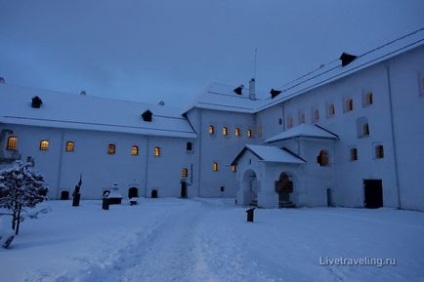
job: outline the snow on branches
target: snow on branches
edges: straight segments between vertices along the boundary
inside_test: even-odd
[[[44,177],[36,170],[32,167],[32,163],[25,163],[21,161],[15,161],[12,167],[4,169],[0,171],[0,208],[4,208],[10,210],[12,213],[12,227],[15,231],[15,235],[19,233],[19,224],[22,220],[21,213],[26,208],[32,208],[43,201],[47,193],[47,188],[44,182]]]

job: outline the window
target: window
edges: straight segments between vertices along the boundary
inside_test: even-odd
[[[351,148],[350,151],[350,161],[354,161],[358,160],[358,155],[357,148]]]
[[[419,96],[424,96],[424,75],[423,73],[419,73],[418,75],[419,89]]]
[[[335,107],[333,103],[329,103],[331,104],[328,104],[327,109],[327,117],[332,118],[330,117],[334,117],[335,113]]]
[[[186,150],[188,151],[192,151],[193,148],[192,143],[193,142],[187,142],[186,145]]]
[[[366,117],[361,117],[356,120],[357,130],[357,136],[358,138],[362,138],[366,137],[370,135],[370,130],[368,121]]]
[[[183,168],[181,172],[182,179],[183,178],[189,177],[188,176],[188,169],[187,168]]]
[[[317,109],[313,109],[312,114],[312,118],[314,122],[318,122],[319,120],[319,110]]]
[[[40,150],[43,151],[47,151],[49,147],[49,141],[47,140],[42,140],[40,143]]]
[[[375,148],[375,158],[378,159],[384,158],[384,149],[383,145],[376,145]]]
[[[240,135],[241,137],[241,132],[240,128],[236,128],[235,131],[235,136],[239,137]]]
[[[13,151],[17,150],[17,140],[18,140],[16,136],[9,136],[7,140],[7,144],[6,149],[9,150]]]
[[[329,159],[328,154],[326,150],[321,150],[318,156],[317,157],[317,163],[321,166],[328,166],[329,164]]]
[[[353,111],[354,106],[353,99],[351,98],[346,98],[344,102],[344,108],[345,112],[348,112]]]
[[[237,166],[235,165],[231,165],[231,170],[232,172],[236,172],[237,170]]]
[[[134,145],[131,147],[130,155],[131,154],[133,156],[137,156],[139,154],[139,150],[138,146]]]
[[[252,130],[250,129],[248,129],[247,134],[248,138],[252,138],[253,136]]]
[[[219,164],[216,162],[214,162],[212,168],[213,171],[217,172],[219,169]]]
[[[75,149],[75,143],[72,141],[67,141],[65,147],[65,151],[68,152],[73,152]]]
[[[159,157],[161,155],[161,151],[160,147],[155,147],[154,149],[154,153],[153,153],[155,157]]]
[[[212,125],[210,125],[208,129],[208,133],[211,135],[215,134],[214,126]]]
[[[278,120],[278,124],[281,125],[282,125],[283,121],[282,123],[282,118],[279,118]]]
[[[370,91],[368,91],[364,93],[363,102],[364,107],[365,107],[369,106],[373,104],[373,93]]]
[[[299,119],[299,124],[304,124],[306,122],[306,118],[304,112],[299,112],[298,121]]]
[[[223,136],[227,136],[228,134],[228,128],[227,127],[223,127],[222,130],[222,132]]]
[[[107,153],[110,154],[115,154],[116,152],[116,146],[113,144],[109,144],[108,147]]]
[[[292,128],[293,126],[293,118],[290,114],[287,119],[287,128]]]

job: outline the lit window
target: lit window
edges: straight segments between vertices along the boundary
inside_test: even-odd
[[[353,99],[351,98],[347,98],[344,103],[345,105],[344,104],[345,110],[345,112],[348,112],[353,111],[353,107],[354,107],[353,103]]]
[[[219,164],[216,162],[214,162],[213,165],[212,169],[214,170],[212,171],[216,171],[215,172],[219,170]]]
[[[16,136],[9,136],[7,140],[7,144],[6,149],[9,150],[13,150],[11,151],[17,150],[17,140],[18,140]]]
[[[235,131],[235,135],[239,137],[241,135],[241,131],[240,128],[236,128]]]
[[[214,126],[210,125],[208,131],[210,135],[213,135],[215,133]]]
[[[237,166],[235,165],[231,165],[231,170],[232,172],[236,172],[237,170]]]
[[[183,168],[181,172],[181,176],[184,178],[188,177],[188,169],[187,168]]]
[[[358,158],[357,149],[355,148],[351,148],[350,151],[350,161],[354,161],[358,160]]]
[[[253,137],[252,130],[250,129],[248,129],[247,134],[248,138],[252,138]]]
[[[138,146],[134,145],[131,147],[131,151],[130,152],[132,156],[137,156],[139,154],[139,150]]]
[[[298,116],[299,120],[299,124],[304,124],[306,122],[306,118],[304,113],[302,112],[300,113],[299,114],[299,118]]]
[[[113,144],[109,144],[108,146],[107,153],[110,154],[115,154],[116,152],[116,146]]]
[[[191,142],[187,142],[186,145],[186,150],[188,151],[192,151],[192,143]]]
[[[45,140],[42,140],[40,143],[40,150],[43,151],[47,151],[49,147],[49,141]]]
[[[334,103],[333,105],[332,103],[328,105],[327,112],[327,116],[329,117],[333,117],[335,114],[335,108]]]
[[[328,154],[326,150],[321,150],[317,158],[317,164],[318,162],[320,166],[328,166],[329,162],[329,159]]]
[[[228,134],[228,128],[227,127],[223,127],[222,130],[222,134],[225,136],[229,135]]]
[[[73,152],[75,149],[75,143],[71,141],[67,141],[66,143],[65,150],[67,152]]]
[[[293,118],[290,114],[290,116],[288,116],[287,121],[287,128],[289,128],[293,127]]]
[[[312,117],[313,115],[313,119],[315,122],[319,121],[319,111],[318,109],[314,109],[313,112]]]
[[[373,93],[369,91],[370,92],[366,92],[364,95],[364,106],[369,106],[373,104]]]
[[[161,155],[161,151],[160,147],[155,147],[154,150],[154,156],[159,157]]]
[[[384,158],[384,149],[383,145],[378,145],[376,146],[375,147],[375,158],[378,159]]]

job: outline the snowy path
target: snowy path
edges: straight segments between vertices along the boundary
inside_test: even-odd
[[[424,249],[424,213],[384,209],[374,210],[326,208],[274,210],[255,210],[255,223],[247,223],[245,209],[235,206],[231,200],[193,199],[142,199],[140,205],[133,207],[128,205],[114,206],[108,211],[103,211],[98,201],[85,201],[80,208],[72,208],[68,202],[52,202],[52,212],[38,219],[24,222],[22,232],[15,240],[12,249],[0,252],[1,281],[14,282],[139,282],[165,282],[170,281],[187,282],[202,281],[225,282],[331,281],[424,281],[423,257]],[[375,266],[353,266],[321,265],[320,259],[341,258],[396,258],[396,265],[379,267]]]

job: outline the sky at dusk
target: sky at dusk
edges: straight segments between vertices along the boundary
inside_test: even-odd
[[[0,0],[0,75],[9,84],[77,93],[84,89],[89,95],[153,103],[163,100],[167,105],[185,107],[206,87],[214,81],[234,85],[246,84],[255,75],[258,89],[268,91],[272,88],[278,88],[293,79],[339,57],[342,52],[358,54],[420,28],[424,27],[424,1],[420,0],[260,0],[157,0],[153,1],[137,0],[76,0],[72,1],[56,0],[24,0],[18,1]],[[256,49],[256,72],[254,67]]]

